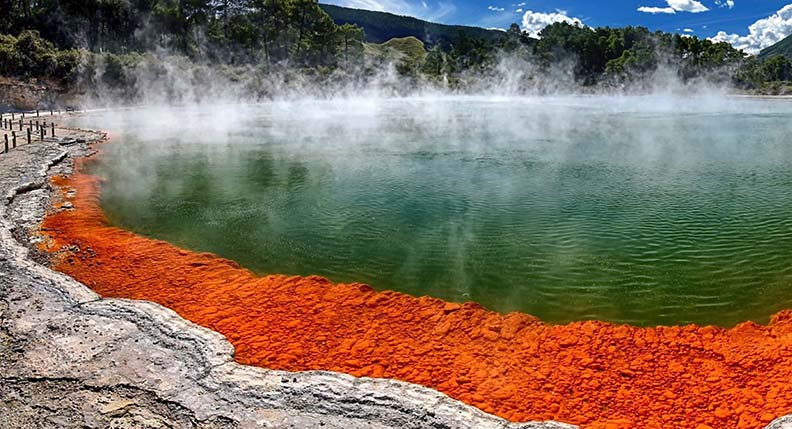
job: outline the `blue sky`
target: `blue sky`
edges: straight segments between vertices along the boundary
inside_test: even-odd
[[[590,27],[603,26],[619,27],[629,25],[642,25],[651,29],[691,34],[720,41],[727,41],[740,48],[755,52],[780,40],[792,33],[792,0],[611,0],[607,1],[589,0],[351,0],[320,0],[320,2],[414,16],[441,23],[474,25],[483,27],[506,28],[510,23],[517,22],[527,31],[532,32],[548,23],[562,20],[581,23]]]

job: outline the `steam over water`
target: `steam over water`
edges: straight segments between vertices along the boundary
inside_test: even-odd
[[[96,172],[107,178],[101,202],[113,224],[194,250],[215,252],[259,273],[318,274],[340,282],[366,282],[375,287],[459,301],[475,301],[500,312],[520,310],[554,323],[593,318],[646,325],[695,322],[731,325],[744,320],[766,321],[769,315],[792,304],[792,102],[729,98],[446,98],[277,102],[249,107],[135,111],[95,114],[78,120],[82,124],[116,131]]]

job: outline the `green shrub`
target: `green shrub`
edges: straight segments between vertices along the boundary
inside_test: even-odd
[[[37,31],[27,30],[20,33],[17,38],[10,35],[0,35],[0,73],[7,76],[23,78],[36,77],[49,77],[67,80],[74,79],[80,60],[80,52],[74,50],[60,51],[50,42],[42,38]]]

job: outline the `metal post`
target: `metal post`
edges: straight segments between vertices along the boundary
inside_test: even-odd
[[[15,148],[16,148],[17,144],[17,140],[16,133],[15,131],[12,131],[12,147]]]
[[[8,135],[6,134],[4,134],[4,149],[5,153],[8,153],[9,151],[9,144]]]
[[[55,137],[55,126],[54,121],[51,125],[51,136],[54,137]]]
[[[36,113],[36,117],[39,117],[39,111],[37,108]]]
[[[20,118],[19,121],[19,131],[22,131],[23,127],[23,119]]]
[[[28,128],[27,131],[27,143],[30,144],[31,144],[31,128]]]
[[[44,140],[44,136],[45,132],[43,128],[41,128],[40,131],[40,140],[42,141]]]

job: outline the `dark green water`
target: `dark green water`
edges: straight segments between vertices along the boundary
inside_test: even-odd
[[[645,325],[695,322],[728,326],[746,320],[765,322],[770,315],[792,304],[792,102],[705,98],[687,99],[651,97],[503,99],[459,98],[280,103],[248,107],[95,114],[79,121],[116,131],[97,172],[108,178],[101,203],[113,223],[141,234],[168,241],[193,250],[215,252],[259,273],[318,274],[340,282],[358,281],[415,295],[429,295],[455,301],[476,301],[499,312],[525,311],[552,323],[594,318]]]

